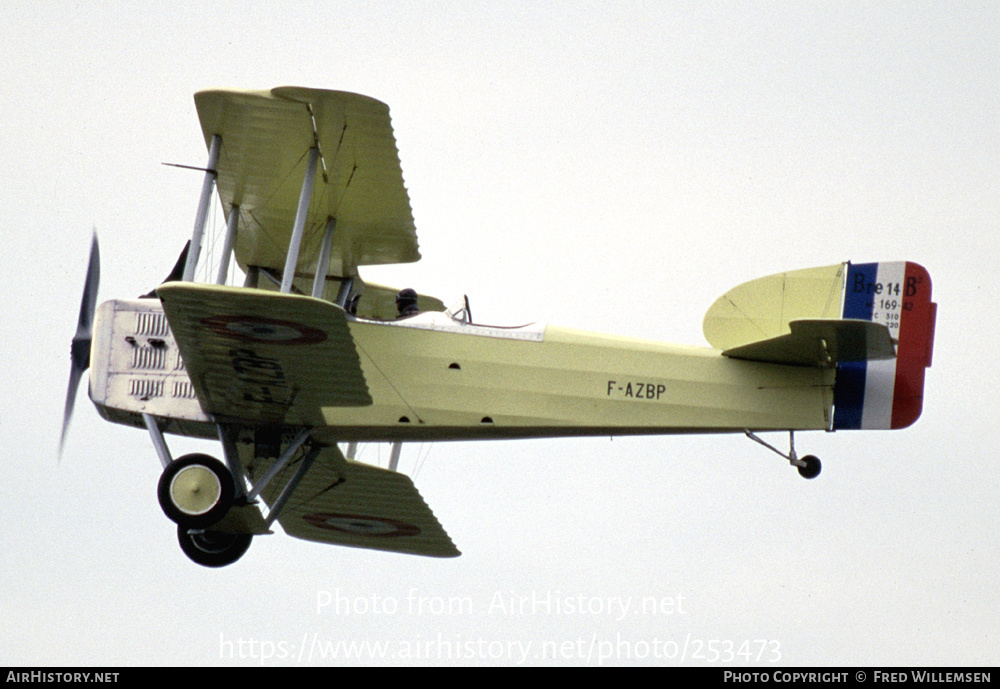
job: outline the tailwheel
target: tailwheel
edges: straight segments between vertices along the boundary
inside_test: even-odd
[[[235,494],[235,482],[229,470],[218,460],[203,454],[188,454],[168,464],[158,483],[158,498],[164,513],[183,529],[204,529],[220,521],[233,505]]]
[[[229,565],[237,561],[246,553],[252,542],[252,535],[245,533],[228,533],[190,529],[183,526],[178,526],[178,539],[182,550],[191,560],[200,565],[207,567],[221,567]]]
[[[794,441],[794,431],[789,431],[789,452],[786,454],[760,438],[753,432],[746,428],[744,432],[750,439],[760,444],[788,460],[791,465],[796,467],[801,477],[808,479],[812,479],[817,477],[821,472],[821,461],[815,456],[809,455],[799,458],[795,450]]]
[[[822,467],[819,459],[812,455],[808,455],[798,460],[803,463],[798,465],[798,472],[803,478],[810,479],[816,478],[821,472]]]

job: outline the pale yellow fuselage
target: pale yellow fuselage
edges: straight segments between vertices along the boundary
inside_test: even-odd
[[[541,341],[523,341],[454,332],[439,332],[357,320],[350,327],[374,404],[364,407],[328,407],[323,410],[328,429],[322,433],[338,440],[457,439],[652,434],[780,429],[828,429],[833,398],[834,370],[776,365],[730,359],[714,349],[673,345],[547,326]]]
[[[159,418],[165,432],[215,438],[215,421],[240,425],[311,427],[316,438],[328,442],[513,438],[825,429],[830,427],[835,369],[771,364],[729,358],[716,349],[675,345],[548,326],[506,328],[472,325],[430,312],[402,322],[339,317],[350,343],[334,345],[333,320],[327,320],[329,337],[322,344],[292,347],[214,336],[199,311],[187,326],[182,318],[176,323],[199,348],[185,363],[158,300],[111,301],[98,308],[91,366],[91,398],[108,420],[142,427],[142,413]],[[191,285],[185,289],[207,314],[216,312],[210,295],[231,301],[239,295],[255,300],[257,312],[280,314],[292,304],[320,308],[322,317],[339,313],[330,303],[255,291]],[[333,391],[347,384],[350,394],[341,398]],[[339,356],[347,362],[342,368],[327,365]],[[359,365],[361,375],[343,376]]]

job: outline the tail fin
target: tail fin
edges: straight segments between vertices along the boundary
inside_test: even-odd
[[[867,320],[887,326],[897,343],[895,359],[844,363],[838,365],[834,396],[834,429],[890,429],[905,428],[916,421],[922,410],[925,368],[931,366],[936,310],[936,304],[931,301],[931,278],[923,266],[910,262],[884,262],[863,264],[849,264],[844,287],[843,318]]]
[[[841,351],[830,360],[837,362],[832,429],[891,429],[907,427],[917,420],[922,410],[925,367],[930,367],[937,305],[931,301],[931,278],[923,267],[913,262],[883,262],[863,264],[844,264],[780,273],[741,284],[720,297],[707,312],[703,327],[706,339],[727,356],[792,365],[824,365],[815,359],[821,342],[823,351],[833,347]],[[858,328],[859,320],[877,324],[880,328]],[[869,335],[883,341],[877,346],[871,346]],[[895,358],[888,358],[895,343]]]

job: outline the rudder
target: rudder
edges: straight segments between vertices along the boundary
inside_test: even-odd
[[[844,363],[838,365],[834,397],[834,429],[892,429],[905,428],[916,421],[922,410],[925,369],[931,365],[937,304],[931,301],[931,279],[925,268],[913,262],[882,262],[862,264],[849,264],[844,289],[843,318],[865,320],[887,325],[896,343],[896,358],[891,360]]]

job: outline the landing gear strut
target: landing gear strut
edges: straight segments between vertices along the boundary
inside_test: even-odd
[[[186,455],[175,460],[171,457],[157,419],[151,415],[143,414],[143,419],[164,469],[158,484],[157,494],[162,510],[177,526],[178,539],[184,553],[197,564],[208,567],[221,567],[234,563],[247,552],[254,534],[270,533],[269,528],[324,446],[312,441],[303,456],[299,456],[299,465],[270,507],[266,522],[255,504],[258,496],[268,483],[284,469],[310,437],[311,428],[300,428],[298,433],[266,471],[247,492],[249,482],[239,457],[237,426],[217,425],[226,463],[200,453]]]
[[[789,453],[785,454],[757,436],[751,431],[747,429],[745,433],[749,438],[773,451],[779,455],[788,459],[790,464],[797,467],[798,472],[803,478],[810,479],[816,478],[821,472],[822,467],[820,461],[816,456],[808,455],[798,459],[794,446],[794,431],[789,431],[790,438],[789,445]]]

